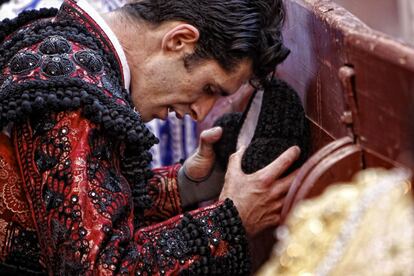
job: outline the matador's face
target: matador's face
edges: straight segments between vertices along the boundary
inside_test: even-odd
[[[151,29],[145,29],[144,33],[145,43],[138,47],[132,43],[130,39],[125,39],[130,45],[127,49],[131,71],[131,92],[133,103],[141,114],[144,121],[149,121],[155,118],[166,119],[169,112],[174,112],[179,119],[188,113],[195,121],[202,121],[211,109],[219,97],[233,94],[245,83],[251,78],[252,63],[249,59],[243,60],[229,72],[223,69],[216,61],[211,59],[195,60],[188,58],[194,53],[199,37],[199,32],[194,26],[180,22],[174,21],[164,23]]]
[[[233,94],[245,83],[247,82],[251,74],[251,63],[246,61],[241,63],[230,73],[223,70],[216,61],[211,60],[205,61],[195,64],[189,68],[185,66],[183,60],[177,62],[173,59],[162,57],[156,63],[153,72],[145,77],[145,88],[141,87],[137,97],[132,96],[134,102],[141,114],[145,122],[155,118],[162,119],[166,119],[169,112],[174,112],[178,118],[182,118],[185,114],[189,114],[195,121],[202,121],[209,112],[219,97],[226,96]],[[131,89],[134,89],[133,83]]]

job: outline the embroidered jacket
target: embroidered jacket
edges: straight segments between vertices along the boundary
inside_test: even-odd
[[[47,273],[51,275],[111,275],[115,274],[156,275],[237,275],[250,273],[245,233],[236,209],[230,200],[183,214],[176,181],[179,165],[152,170],[147,169],[152,157],[148,151],[157,140],[148,130],[132,107],[129,95],[124,86],[119,58],[101,28],[73,0],[66,0],[59,11],[47,10],[26,12],[14,20],[2,22],[0,28],[0,128],[9,129],[0,136],[0,273]]]

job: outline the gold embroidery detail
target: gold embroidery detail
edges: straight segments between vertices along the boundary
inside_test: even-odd
[[[6,251],[4,247],[5,247],[6,240],[7,230],[8,223],[5,220],[1,219],[0,220],[0,261],[4,262],[6,257],[5,254]]]
[[[0,183],[2,183],[2,187],[0,187],[0,196],[2,199],[2,204],[0,213],[3,214],[7,210],[8,210],[15,214],[21,224],[28,226],[27,224],[30,220],[29,207],[22,189],[22,183],[20,178],[13,169],[10,164],[5,161],[4,158],[0,157]]]

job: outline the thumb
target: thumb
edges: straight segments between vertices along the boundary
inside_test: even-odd
[[[213,144],[215,143],[221,138],[223,131],[221,127],[216,127],[209,129],[202,132],[200,136],[199,150],[198,151],[199,155],[206,157],[210,156],[214,154],[213,148]]]

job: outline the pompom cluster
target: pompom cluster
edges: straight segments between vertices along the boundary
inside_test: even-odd
[[[182,219],[180,227],[188,238],[188,243],[191,247],[192,253],[201,255],[199,260],[195,261],[188,269],[181,272],[182,275],[250,275],[251,265],[248,257],[245,252],[248,252],[247,247],[247,243],[245,231],[241,221],[238,215],[238,212],[233,203],[230,199],[225,199],[227,200],[210,215],[216,225],[218,225],[222,234],[222,239],[229,242],[232,246],[228,248],[229,252],[222,256],[212,256],[209,253],[208,243],[203,238],[203,230],[199,228],[195,219],[191,215],[187,214]]]
[[[40,115],[41,113],[68,111],[81,109],[83,116],[100,126],[103,131],[110,137],[123,145],[123,157],[121,161],[122,172],[132,185],[135,205],[140,210],[147,208],[151,205],[150,198],[147,193],[146,181],[153,176],[149,167],[152,157],[149,151],[153,144],[158,142],[157,138],[151,133],[142,121],[140,115],[134,111],[128,92],[122,87],[121,70],[112,52],[104,50],[102,43],[83,26],[71,20],[60,20],[53,22],[47,19],[56,15],[57,9],[42,9],[38,11],[22,12],[18,17],[12,20],[3,20],[0,24],[0,67],[3,72],[10,65],[10,72],[15,75],[24,74],[38,66],[38,55],[45,54],[50,61],[43,57],[41,71],[48,79],[29,79],[18,82],[13,81],[13,76],[5,74],[0,75],[0,129],[11,123],[20,123],[34,114]],[[70,77],[65,70],[73,65],[71,60],[59,55],[71,51],[71,46],[67,41],[75,42],[93,52],[93,55],[86,51],[80,53],[74,60],[81,65],[92,65],[90,73],[97,73],[105,70],[103,85],[113,96],[109,96],[100,88],[77,77]],[[39,53],[26,52],[22,50],[42,42]]]

